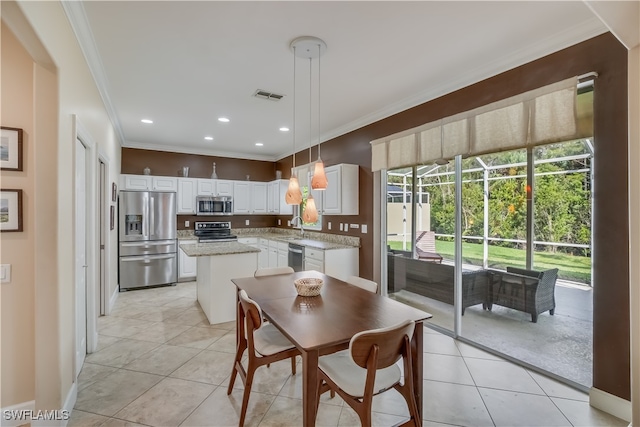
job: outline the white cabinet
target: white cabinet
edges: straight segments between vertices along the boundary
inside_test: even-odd
[[[233,197],[235,189],[234,185],[234,181],[230,180],[215,180],[216,190],[215,196],[229,196]]]
[[[267,183],[261,182],[251,182],[251,206],[250,213],[255,214],[267,214],[267,205],[268,187]]]
[[[177,185],[177,214],[196,214],[196,205],[195,200],[198,180],[194,178],[178,178]]]
[[[304,270],[314,270],[323,273],[324,271],[324,251],[307,247],[306,247],[304,252],[305,256],[304,261]]]
[[[130,175],[125,174],[121,175],[120,186],[122,190],[139,190],[143,191],[151,189],[152,181],[152,177],[147,175]]]
[[[212,196],[216,195],[216,184],[215,180],[209,179],[197,179],[197,196]]]
[[[324,192],[323,199],[322,213],[326,215],[359,215],[359,199],[359,169],[358,165],[344,164],[339,164],[325,168],[328,184],[327,188]]]
[[[197,258],[187,256],[183,250],[179,248],[178,254],[178,279],[182,281],[182,280],[191,279],[195,278],[197,274]],[[195,244],[198,242],[195,240],[182,240],[177,243],[182,244]]]
[[[258,239],[254,237],[247,237],[245,238],[239,238],[237,239],[238,243],[239,243],[245,244],[256,248],[260,247],[258,245]]]
[[[258,246],[261,251],[258,256],[258,268],[269,268],[269,241],[265,239],[259,239],[259,244]]]
[[[151,189],[155,191],[176,192],[177,188],[177,178],[172,177],[168,177],[154,176],[152,179],[152,187]]]
[[[268,192],[267,213],[272,214],[288,215],[293,213],[293,206],[286,204],[285,199],[286,192],[288,188],[289,180],[276,180],[268,183]]]
[[[251,207],[251,182],[247,181],[233,181],[233,210],[235,214],[249,214]]]
[[[122,190],[154,191],[177,192],[177,178],[173,177],[154,176],[144,175],[136,175],[122,174],[120,181],[120,186]]]
[[[278,251],[277,242],[273,241],[269,241],[268,248],[268,267],[270,268],[277,267],[278,265]]]
[[[278,254],[277,267],[284,267],[288,266],[288,243],[284,242],[277,242]]]
[[[346,280],[350,275],[359,276],[359,249],[355,248],[335,249],[322,251],[322,250],[306,247],[305,249],[304,270],[315,270],[337,278],[341,280]]]

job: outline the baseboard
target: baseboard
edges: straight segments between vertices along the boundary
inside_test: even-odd
[[[67,425],[77,398],[77,383],[73,382],[65,400],[62,410],[55,411],[55,417],[56,418],[48,419],[44,418],[31,420],[31,427],[66,427]],[[49,411],[50,413],[54,411]]]
[[[115,305],[116,302],[119,295],[119,289],[117,286],[116,288],[112,294],[109,301],[109,307],[106,308],[106,315],[109,315]]]
[[[592,387],[589,393],[589,401],[590,405],[596,408],[622,419],[631,423],[631,402],[614,395]]]
[[[29,401],[3,408],[2,409],[2,414],[0,420],[0,426],[5,427],[13,427],[22,425],[29,422],[28,416],[35,411],[35,401]]]

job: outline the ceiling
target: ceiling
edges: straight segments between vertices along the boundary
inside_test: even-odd
[[[296,60],[296,148],[300,150],[319,138],[323,141],[608,31],[587,4],[578,1],[490,2],[481,1],[343,2],[284,2],[88,1],[71,3],[75,13],[67,12],[122,142],[122,146],[275,161],[293,152],[293,132],[280,132],[282,125],[293,129],[294,101],[293,75],[294,57],[288,45],[298,36],[311,35],[323,39],[328,46],[320,61],[320,114],[316,111],[317,98],[309,99],[309,60]],[[259,89],[285,95],[281,101],[260,99],[252,96]],[[314,59],[311,82],[318,84],[318,64]],[[217,121],[220,116],[229,117],[229,124]],[[142,124],[141,119],[152,119],[154,124]]]

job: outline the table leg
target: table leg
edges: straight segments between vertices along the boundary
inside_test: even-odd
[[[317,411],[316,404],[317,397],[318,363],[319,354],[318,350],[314,350],[310,351],[302,351],[303,367],[302,379],[303,385],[303,425],[306,427],[311,427],[315,426],[316,416]]]
[[[412,340],[412,355],[413,367],[412,367],[414,383],[414,389],[418,411],[422,420],[424,418],[423,413],[423,402],[422,398],[423,394],[423,322],[416,322],[414,330],[414,334]]]

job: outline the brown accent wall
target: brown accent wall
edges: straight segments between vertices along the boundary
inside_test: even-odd
[[[276,169],[274,162],[189,154],[128,148],[122,148],[121,174],[142,174],[145,167],[149,167],[153,176],[182,176],[182,167],[189,166],[189,176],[197,178],[210,178],[212,173],[212,163],[216,162],[216,171],[219,179],[246,180],[246,175],[250,175],[251,181],[270,181],[275,179]]]
[[[595,81],[594,130],[595,137],[593,241],[595,246],[592,255],[594,274],[593,386],[599,389],[628,400],[630,396],[629,324],[628,199],[627,80],[627,51],[612,34],[607,33],[415,107],[328,141],[322,144],[322,157],[326,165],[349,163],[360,165],[360,216],[324,216],[323,230],[327,221],[367,224],[371,230],[373,222],[373,175],[370,169],[371,155],[369,141],[471,109],[574,76],[594,71],[600,76]],[[351,230],[347,233],[361,237],[360,270],[362,277],[373,278],[373,235]],[[132,163],[127,158],[129,149],[124,149],[122,173],[140,173],[147,164],[140,159]],[[273,179],[276,169],[282,170],[284,179],[289,177],[292,160],[290,156],[276,162],[269,177],[254,179],[267,181]],[[208,177],[207,163],[215,158],[209,158],[197,168],[192,167],[192,176]],[[179,155],[172,154],[177,160],[166,170],[176,172],[187,160],[177,161]],[[227,176],[218,172],[221,178],[244,179],[245,172]],[[166,174],[156,170],[150,165],[154,174]]]
[[[273,215],[244,215],[222,216],[207,216],[185,215],[177,215],[177,230],[185,230],[187,229],[194,230],[194,221],[218,221],[231,222],[231,228],[252,228],[273,227],[277,227],[277,218]],[[185,221],[189,220],[189,227],[185,227]],[[246,220],[249,220],[249,225],[246,225]],[[286,224],[286,219],[284,223]]]

